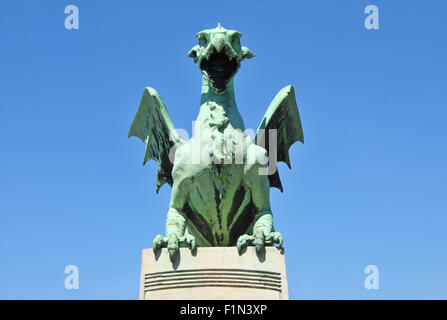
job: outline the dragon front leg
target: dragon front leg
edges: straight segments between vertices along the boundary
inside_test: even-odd
[[[194,237],[188,233],[186,229],[187,219],[185,215],[175,208],[171,207],[168,212],[167,216],[166,225],[166,236],[157,235],[153,241],[153,250],[158,250],[163,247],[167,247],[171,261],[174,261],[175,255],[177,254],[180,247],[188,247],[193,251],[196,247],[196,242]]]
[[[262,250],[265,245],[270,245],[277,244],[281,247],[283,243],[283,239],[282,235],[274,230],[273,218],[270,207],[270,185],[268,176],[260,173],[267,168],[268,164],[266,160],[267,156],[266,150],[256,145],[251,145],[247,153],[248,163],[244,169],[245,173],[246,182],[251,191],[253,203],[257,209],[257,213],[254,218],[253,223],[253,235],[243,234],[238,238],[237,245],[239,253],[242,253],[242,248],[248,245],[254,245],[258,251]],[[260,162],[257,160],[265,158]]]
[[[188,195],[192,187],[192,173],[183,164],[182,159],[188,157],[190,151],[188,145],[183,145],[175,152],[175,161],[172,173],[174,181],[172,188],[170,206],[166,220],[166,237],[159,235],[153,240],[153,250],[157,250],[163,247],[167,247],[171,261],[174,261],[174,259],[179,250],[179,247],[189,247],[193,251],[196,247],[196,241],[194,237],[188,233],[186,228],[188,221],[186,214],[180,209],[184,207],[188,200]]]

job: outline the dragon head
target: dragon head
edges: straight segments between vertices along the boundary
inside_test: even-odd
[[[213,29],[203,30],[196,35],[200,43],[195,46],[189,51],[187,55],[193,58],[198,65],[203,74],[208,78],[215,92],[220,93],[224,92],[229,82],[237,72],[240,66],[241,61],[248,58],[251,58],[255,55],[246,47],[241,47],[240,40],[242,34],[234,30],[228,30],[222,27],[219,22],[217,28]]]

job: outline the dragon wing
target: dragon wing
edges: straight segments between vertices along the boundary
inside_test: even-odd
[[[299,141],[304,143],[303,131],[295,96],[295,94],[293,86],[289,85],[280,90],[269,106],[258,128],[255,141],[265,141],[266,150],[268,150],[269,142],[269,134],[265,134],[271,129],[277,129],[277,161],[284,161],[290,169],[291,167],[289,156],[289,149],[294,142]],[[275,173],[269,176],[270,187],[275,187],[279,189],[283,192],[283,189],[277,168],[276,167]]]
[[[173,182],[172,174],[173,162],[173,154],[171,155],[172,161],[170,159],[170,152],[174,151],[181,144],[186,142],[180,138],[175,129],[165,106],[158,93],[152,87],[146,87],[143,94],[140,104],[129,131],[128,137],[135,136],[141,139],[145,144],[146,148],[143,163],[144,166],[148,159],[157,161],[158,165],[156,188],[157,193],[162,185],[167,182],[171,187]]]

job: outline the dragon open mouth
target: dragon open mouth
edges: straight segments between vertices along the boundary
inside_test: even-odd
[[[200,63],[200,69],[204,71],[207,75],[215,91],[219,93],[224,91],[229,81],[236,72],[239,66],[236,58],[230,59],[225,50],[218,52],[214,50],[209,56],[208,58],[204,57]]]

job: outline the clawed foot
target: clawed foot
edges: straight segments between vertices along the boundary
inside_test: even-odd
[[[278,232],[273,232],[266,234],[261,230],[259,230],[253,235],[249,235],[245,234],[239,237],[237,244],[238,251],[241,255],[243,248],[250,245],[254,245],[257,251],[260,251],[267,245],[279,244],[279,247],[282,247],[283,239],[282,235]]]
[[[153,240],[152,245],[154,251],[156,251],[163,247],[167,247],[171,261],[172,263],[180,247],[188,247],[193,251],[196,247],[196,242],[194,236],[187,234],[179,238],[174,234],[172,234],[168,237],[164,237],[159,235]]]

